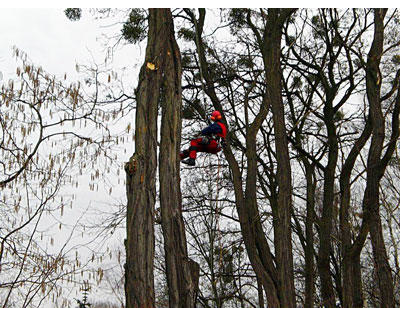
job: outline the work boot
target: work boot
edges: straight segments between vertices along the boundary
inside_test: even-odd
[[[181,162],[190,166],[195,166],[195,159],[191,158],[187,158],[189,159],[183,160]]]

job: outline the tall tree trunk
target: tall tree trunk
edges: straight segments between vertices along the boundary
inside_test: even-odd
[[[266,294],[268,305],[270,307],[282,307],[279,295],[279,288],[277,272],[268,242],[265,236],[260,219],[257,201],[257,165],[256,136],[258,131],[268,112],[269,102],[265,96],[262,108],[256,117],[253,123],[246,133],[246,150],[247,164],[246,187],[244,194],[243,208],[238,209],[240,222],[243,232],[243,238],[246,233],[247,245],[245,241],[246,250],[252,249],[250,261],[257,267],[256,272],[257,275],[262,274],[261,281]]]
[[[320,239],[318,257],[318,270],[321,282],[321,294],[324,307],[335,307],[336,302],[330,268],[330,256],[332,251],[331,240],[333,217],[334,199],[335,173],[338,156],[338,144],[336,132],[336,127],[334,121],[334,111],[332,102],[334,97],[332,90],[327,90],[327,98],[324,110],[324,119],[327,130],[328,153],[328,162],[324,172],[323,199],[323,203],[320,228]]]
[[[292,205],[291,168],[290,163],[282,94],[282,85],[281,83],[282,73],[280,61],[281,55],[281,43],[283,23],[287,17],[291,14],[290,9],[268,9],[267,23],[265,27],[264,40],[264,44],[262,48],[265,67],[268,93],[270,97],[274,125],[277,166],[277,181],[279,188],[277,206],[278,208],[277,217],[275,221],[277,235],[274,236],[276,251],[276,256],[278,272],[280,298],[282,307],[295,307],[295,297],[291,232],[291,211]]]
[[[126,247],[125,284],[126,307],[154,307],[155,300],[154,293],[154,277],[153,273],[154,257],[154,209],[156,194],[155,182],[157,166],[157,110],[162,80],[162,72],[157,70],[162,67],[160,58],[164,44],[165,31],[161,10],[149,9],[149,27],[145,61],[140,71],[139,78],[139,83],[136,91],[137,101],[135,129],[135,153],[125,165],[127,193],[127,232]],[[154,68],[148,63],[155,64]]]
[[[160,186],[161,223],[163,232],[169,300],[169,307],[195,307],[196,287],[198,280],[192,280],[191,267],[195,262],[189,262],[187,248],[185,230],[182,214],[182,206],[180,186],[180,169],[179,154],[181,134],[181,113],[182,95],[181,80],[182,72],[180,51],[175,39],[173,21],[170,9],[158,9],[162,15],[162,22],[166,30],[166,45],[163,52],[166,64],[162,70],[164,75],[164,101],[162,105],[161,137],[160,150],[160,164],[159,168]]]
[[[366,74],[367,94],[371,113],[372,125],[373,130],[367,165],[367,182],[363,204],[364,210],[368,219],[375,263],[377,268],[378,282],[382,307],[394,307],[395,303],[394,299],[393,284],[393,280],[384,242],[379,207],[379,184],[384,172],[386,166],[382,166],[381,156],[383,149],[383,144],[385,136],[385,120],[382,112],[380,92],[382,80],[379,67],[381,58],[383,52],[384,30],[384,25],[383,21],[388,9],[375,9],[374,14],[374,39],[368,55]]]
[[[351,196],[351,173],[357,158],[361,150],[364,146],[372,133],[371,118],[369,115],[363,131],[354,144],[343,166],[340,176],[340,205],[339,212],[341,239],[342,262],[343,292],[343,307],[362,307],[362,291],[358,291],[358,289],[362,289],[361,282],[361,277],[358,277],[358,268],[360,265],[360,257],[359,253],[354,253],[351,237],[350,217],[349,213]],[[361,302],[361,306],[357,305]]]

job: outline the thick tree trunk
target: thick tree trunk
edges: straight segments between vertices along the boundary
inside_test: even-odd
[[[278,210],[275,222],[277,235],[274,236],[275,242],[279,284],[279,293],[282,307],[295,307],[295,296],[293,266],[293,259],[291,237],[291,211],[292,205],[291,168],[290,163],[283,102],[281,78],[282,74],[280,62],[281,54],[281,44],[282,30],[284,19],[283,14],[280,9],[269,9],[268,14],[267,23],[265,28],[263,52],[264,63],[266,72],[267,87],[271,102],[271,108],[273,116],[277,165],[277,181],[279,188],[277,206]]]
[[[126,181],[127,189],[127,236],[126,243],[125,290],[127,307],[154,307],[154,277],[153,273],[154,255],[154,209],[156,194],[155,182],[157,165],[157,109],[162,79],[162,72],[157,70],[161,67],[159,58],[161,54],[165,32],[160,10],[149,9],[149,30],[145,61],[140,71],[139,78],[139,83],[136,91],[137,95],[137,101],[135,131],[135,153],[125,165],[127,177]],[[148,63],[155,64],[155,69],[148,67]]]
[[[161,139],[160,148],[160,164],[159,168],[160,180],[160,198],[162,225],[166,263],[167,279],[169,295],[169,307],[195,307],[198,279],[192,279],[191,271],[197,271],[190,265],[196,265],[195,261],[189,262],[187,248],[185,230],[182,214],[182,206],[180,186],[180,169],[179,154],[181,134],[181,113],[182,95],[181,80],[182,72],[180,51],[175,39],[173,22],[170,9],[159,9],[162,13],[162,22],[166,30],[166,45],[163,52],[165,60],[163,71],[164,75],[164,101],[162,105]]]

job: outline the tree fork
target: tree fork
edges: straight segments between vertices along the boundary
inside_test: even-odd
[[[126,244],[125,285],[126,307],[154,307],[155,303],[153,266],[154,266],[154,211],[156,193],[155,181],[157,166],[157,110],[162,80],[162,72],[158,70],[162,66],[162,49],[165,45],[164,42],[166,37],[162,11],[155,9],[149,9],[149,27],[145,61],[140,70],[138,86],[136,90],[137,100],[135,131],[135,153],[125,166],[126,176],[127,202],[127,237]]]

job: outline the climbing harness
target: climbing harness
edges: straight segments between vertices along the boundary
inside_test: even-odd
[[[200,144],[203,145],[208,145],[210,142],[212,137],[207,136],[203,136],[202,135]]]

